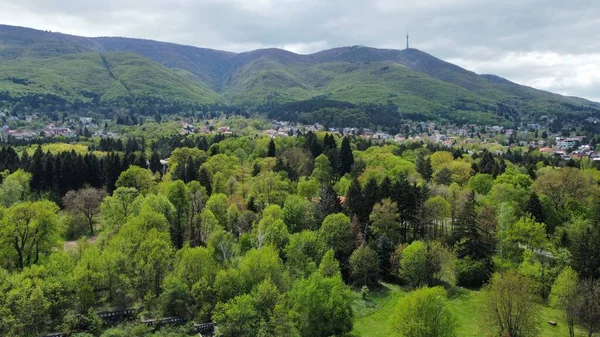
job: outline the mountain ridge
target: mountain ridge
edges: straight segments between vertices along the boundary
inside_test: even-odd
[[[308,54],[299,54],[276,48],[268,48],[238,53],[158,41],[124,37],[86,37],[36,30],[31,28],[0,25],[0,63],[10,76],[17,77],[28,72],[10,73],[10,65],[26,60],[33,64],[49,59],[89,53],[98,53],[109,56],[115,53],[129,53],[155,62],[157,66],[149,66],[148,78],[155,80],[164,75],[172,79],[163,89],[158,82],[150,82],[142,76],[138,68],[135,78],[146,89],[132,92],[134,99],[142,97],[148,91],[167,100],[173,97],[186,100],[252,106],[269,106],[319,98],[333,99],[353,103],[383,103],[391,101],[402,111],[421,113],[431,117],[456,114],[494,113],[510,119],[507,113],[537,116],[587,112],[600,113],[600,104],[581,98],[560,95],[517,84],[495,75],[481,75],[435,57],[417,49],[394,50],[357,46],[339,47]],[[27,91],[7,80],[0,77],[0,88],[17,93]],[[72,67],[93,67],[79,62]],[[64,94],[47,86],[49,93]],[[79,82],[93,81],[89,78],[81,78]],[[172,95],[177,92],[187,92],[185,95]],[[69,68],[68,62],[62,66]],[[198,99],[205,96],[209,99]]]

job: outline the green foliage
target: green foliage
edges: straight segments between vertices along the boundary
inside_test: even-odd
[[[428,278],[428,268],[427,247],[425,243],[421,241],[415,241],[402,250],[402,258],[400,262],[400,272],[403,278],[413,287],[417,287],[427,282]]]
[[[490,267],[486,261],[478,260],[474,260],[470,257],[465,257],[465,258],[457,260],[456,265],[456,279],[457,285],[465,287],[479,287],[483,285],[489,278],[490,274]]]
[[[399,300],[391,319],[396,332],[401,336],[406,337],[449,337],[456,336],[455,328],[456,324],[454,318],[448,307],[446,291],[440,287],[431,288],[425,287],[414,291]]]
[[[512,337],[519,337],[534,336],[538,335],[537,322],[537,314],[539,313],[537,305],[536,286],[529,278],[521,275],[515,271],[509,271],[502,273],[498,273],[493,276],[490,282],[486,287],[484,294],[484,301],[488,324],[493,325],[498,335],[506,335]]]
[[[365,245],[362,245],[354,251],[350,257],[349,261],[352,279],[354,280],[354,284],[358,286],[372,286],[378,284],[379,269],[377,253],[372,249]]]
[[[343,282],[340,277],[324,277],[316,273],[306,279],[298,281],[294,286],[289,295],[292,310],[296,313],[295,317],[295,321],[301,336],[306,337],[326,337],[336,335],[344,335],[352,330],[352,321],[353,317],[351,292]]]

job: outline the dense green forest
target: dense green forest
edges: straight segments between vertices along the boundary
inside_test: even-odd
[[[195,333],[194,323],[216,323],[218,336],[557,336],[599,333],[600,307],[600,173],[589,158],[568,162],[535,151],[509,150],[497,154],[484,150],[472,152],[417,142],[400,144],[370,143],[358,137],[309,132],[279,139],[217,134],[92,140],[77,152],[73,145],[5,146],[0,150],[1,183],[0,188],[0,312],[0,334],[7,336],[39,336],[56,331],[72,336],[187,336]],[[178,324],[155,321],[168,316]],[[105,312],[116,312],[117,318],[107,318]]]

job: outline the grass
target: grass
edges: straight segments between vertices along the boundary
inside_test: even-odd
[[[356,292],[354,305],[355,317],[353,334],[357,337],[376,337],[399,336],[393,329],[390,323],[390,318],[399,299],[407,294],[407,290],[392,284],[383,283],[380,288],[371,291],[366,302],[361,299],[360,293]],[[455,317],[457,325],[456,335],[460,337],[472,337],[491,336],[482,315],[481,292],[472,290],[462,289],[450,295],[449,306]],[[568,329],[560,310],[543,306],[540,309],[539,321],[540,337],[561,337],[568,336]],[[546,323],[552,320],[559,324],[554,327]]]

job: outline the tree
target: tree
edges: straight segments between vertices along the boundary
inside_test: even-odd
[[[286,198],[283,209],[284,217],[284,221],[289,228],[291,233],[299,232],[305,230],[314,229],[315,215],[313,203],[297,195],[291,195]]]
[[[101,214],[103,219],[103,223],[106,229],[112,230],[114,233],[118,232],[119,228],[124,224],[129,216],[133,214],[134,210],[134,200],[138,197],[138,192],[135,188],[119,187],[114,191],[112,196],[107,196],[101,204]]]
[[[406,246],[402,252],[402,255],[400,263],[400,273],[402,276],[411,286],[416,287],[425,283],[428,279],[428,264],[427,247],[425,243],[417,240],[412,242],[410,245]]]
[[[206,193],[210,196],[212,193],[212,177],[210,173],[207,168],[203,167],[201,167],[199,171],[198,178],[199,183],[206,189]]]
[[[431,241],[428,243],[427,260],[428,269],[427,273],[429,278],[428,282],[430,286],[438,284],[443,280],[448,282],[452,281],[455,267],[456,259],[455,253],[438,241]]]
[[[150,192],[153,187],[153,177],[151,171],[137,166],[130,166],[127,170],[121,173],[116,183],[116,187],[131,187],[136,189],[142,194],[146,194]]]
[[[494,183],[492,175],[481,173],[477,173],[469,179],[468,186],[470,189],[479,194],[485,195],[489,193]]]
[[[275,140],[271,138],[269,143],[268,146],[268,152],[267,157],[275,157],[276,155],[276,146],[274,141]]]
[[[475,209],[475,197],[474,193],[471,193],[462,211],[459,215],[457,219],[453,233],[453,240],[457,246],[458,257],[462,258],[466,256],[470,256],[474,259],[488,259],[491,253],[491,250],[487,242],[484,242],[482,230],[479,226],[477,215]]]
[[[251,295],[245,294],[230,300],[226,303],[219,303],[216,308],[213,317],[214,321],[219,325],[219,332],[225,336],[237,337],[256,336],[258,331],[258,326],[259,318]]]
[[[349,260],[352,280],[354,280],[354,284],[358,286],[370,286],[377,285],[378,281],[379,269],[377,253],[372,249],[365,245],[362,245],[353,252]]]
[[[353,300],[352,293],[343,282],[340,277],[324,277],[317,273],[306,279],[296,282],[292,290],[289,294],[291,309],[294,313],[296,325],[302,337],[318,337],[341,336],[348,333],[352,330],[352,321],[353,317],[352,304]]]
[[[428,158],[430,158],[433,171],[436,172],[447,166],[454,160],[454,156],[450,152],[446,151],[438,151],[434,153]]]
[[[160,157],[158,153],[154,151],[151,156],[150,159],[149,164],[149,168],[153,173],[157,173],[163,174],[163,167],[160,161]]]
[[[26,266],[38,263],[40,256],[50,254],[52,248],[56,247],[58,242],[59,226],[59,221],[57,213],[59,209],[57,205],[47,200],[32,202],[25,202],[17,204],[7,209],[3,221],[3,225],[0,230],[0,234],[6,246],[13,249],[15,264],[18,269],[22,269]]]
[[[331,185],[331,182],[333,177],[333,173],[331,164],[327,156],[321,153],[315,160],[315,166],[312,173],[311,177],[315,179],[319,182],[322,187]]]
[[[552,287],[550,295],[550,304],[555,307],[559,308],[565,312],[566,319],[569,330],[570,337],[575,337],[574,325],[581,294],[578,293],[579,289],[579,279],[577,274],[571,267],[567,266],[557,277]]]
[[[336,258],[341,262],[342,266],[345,266],[349,257],[354,249],[354,236],[352,232],[352,228],[349,217],[340,213],[332,214],[325,218],[319,232],[320,236],[326,244],[326,246],[332,248],[335,252]]]
[[[171,183],[168,188],[168,198],[175,208],[175,213],[171,228],[171,236],[174,247],[178,249],[183,248],[184,239],[184,235],[188,217],[190,204],[189,203],[189,198],[187,188],[183,181],[179,180]]]
[[[341,272],[339,262],[335,257],[335,252],[332,248],[324,254],[319,267],[319,274],[324,277],[341,277]]]
[[[444,185],[450,185],[452,182],[452,172],[449,168],[445,167],[444,167],[437,171],[434,176],[434,180],[437,184]]]
[[[418,173],[428,182],[432,179],[433,174],[433,170],[432,166],[431,159],[430,157],[426,157],[424,153],[422,151],[417,158],[416,161],[415,166]]]
[[[5,207],[9,207],[19,202],[24,201],[26,197],[30,192],[30,188],[31,174],[26,172],[19,168],[18,170],[7,176],[2,183],[0,187],[0,204]]]
[[[366,203],[366,199],[363,193],[359,180],[354,177],[346,195],[346,199],[344,203],[344,207],[346,208],[348,214],[352,216],[356,215],[361,222],[367,222],[369,217],[370,211]]]
[[[320,190],[320,199],[318,204],[316,207],[316,215],[315,224],[321,224],[326,217],[331,214],[338,213],[342,212],[342,207],[338,195],[334,189],[330,186],[326,186]]]
[[[344,136],[341,146],[339,154],[340,157],[339,162],[339,175],[340,177],[346,174],[346,173],[350,173],[354,164],[354,158],[352,150],[350,146],[349,138]]]
[[[530,215],[536,222],[543,223],[545,222],[544,212],[543,207],[538,196],[536,192],[532,192],[525,206],[524,211]]]
[[[488,322],[494,326],[499,336],[518,337],[537,336],[537,318],[538,310],[536,302],[537,300],[535,283],[530,279],[513,270],[494,274],[490,282],[485,288],[483,292],[483,296],[486,312]]]
[[[393,244],[397,244],[400,240],[401,236],[400,227],[400,218],[398,208],[396,203],[389,199],[385,199],[381,203],[377,203],[374,207],[369,218],[371,222],[371,229],[376,236],[385,236],[392,241]]]
[[[484,149],[483,154],[478,166],[479,170],[480,173],[490,175],[495,177],[496,176],[500,173],[498,165],[493,156],[489,151],[485,150]]]
[[[411,292],[406,296],[401,298],[396,305],[392,318],[392,324],[396,332],[403,337],[453,337],[457,335],[455,331],[456,325],[455,320],[447,305],[447,292],[441,287],[437,287],[431,288],[425,287]]]
[[[101,189],[91,188],[84,188],[77,191],[70,190],[63,199],[63,203],[68,211],[74,214],[81,214],[86,218],[91,237],[94,235],[94,218],[100,211],[100,205],[106,195],[105,191]]]
[[[591,279],[585,279],[580,282],[580,285],[577,291],[581,296],[579,304],[576,311],[576,320],[583,328],[589,337],[596,333],[600,332],[600,281]]]
[[[499,233],[501,243],[504,255],[518,262],[522,259],[522,255],[524,248],[533,251],[543,249],[547,244],[546,230],[544,224],[536,222],[535,220],[528,216],[529,217],[523,217],[518,221],[510,225],[505,229]]]

